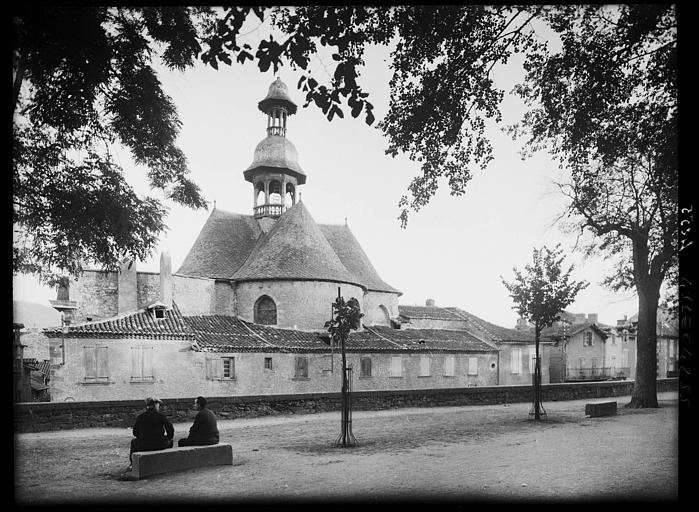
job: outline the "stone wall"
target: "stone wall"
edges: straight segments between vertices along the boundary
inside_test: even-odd
[[[364,291],[359,287],[345,283],[318,281],[284,281],[269,280],[267,281],[254,281],[238,283],[236,287],[236,298],[239,318],[250,322],[254,321],[254,305],[261,296],[266,295],[273,299],[277,308],[277,327],[305,330],[322,330],[326,321],[330,319],[331,311],[331,305],[337,297],[337,288],[341,286],[341,293],[345,300],[354,297],[358,299],[363,310]]]
[[[78,309],[74,311],[72,323],[86,322],[88,318],[95,321],[117,315],[118,311],[118,273],[95,270],[85,270],[81,275],[78,280],[70,282],[70,300],[78,302]]]
[[[145,409],[142,400],[103,402],[33,403],[16,404],[14,410],[15,432],[32,432],[93,427],[131,427],[137,415]],[[355,392],[352,397],[354,410],[377,410],[407,407],[428,407],[477,405],[526,402],[531,401],[531,386],[493,386],[474,388]],[[325,393],[321,394],[226,397],[209,397],[210,408],[222,419],[228,419],[288,414],[304,414],[340,410],[340,393]],[[633,381],[612,382],[551,384],[542,385],[542,401],[549,402],[565,400],[590,399],[630,395],[633,387]],[[175,399],[165,399],[161,410],[175,423],[191,421],[194,415],[191,405],[194,397]],[[658,379],[658,392],[678,390],[678,378]]]
[[[364,303],[362,307],[362,311],[365,315],[362,319],[364,325],[378,325],[391,326],[390,319],[398,316],[398,295],[394,293],[381,292],[375,291],[368,291],[364,296]]]
[[[183,315],[209,315],[214,314],[215,310],[214,302],[215,298],[214,287],[216,282],[212,279],[184,276],[173,274],[173,300],[177,305]]]
[[[159,273],[149,272],[137,272],[137,309],[144,309],[151,304],[161,299],[159,297],[160,278]]]

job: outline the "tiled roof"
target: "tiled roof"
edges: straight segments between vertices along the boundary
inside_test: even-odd
[[[32,370],[37,371],[49,377],[51,367],[50,360],[39,361],[33,358],[23,358],[23,365],[26,366]]]
[[[406,345],[415,350],[474,352],[488,352],[497,351],[496,347],[474,336],[467,331],[440,329],[394,329],[383,326],[373,326],[368,328],[363,332],[375,333],[382,337],[387,339],[394,343]],[[351,334],[358,336],[364,334],[360,332]]]
[[[559,340],[565,337],[571,337],[588,328],[592,328],[594,330],[605,340],[609,335],[595,323],[585,322],[585,323],[569,325],[561,325],[548,328],[542,330],[541,336],[555,340]]]
[[[203,351],[220,352],[330,352],[331,348],[328,344],[328,332],[317,332],[290,330],[250,323],[231,316],[214,315],[212,316],[185,316],[185,321],[196,335],[196,348]],[[433,351],[456,352],[485,352],[496,351],[495,347],[489,345],[462,331],[428,329],[422,330],[397,330],[386,327],[373,327],[357,332],[351,332],[346,343],[346,352],[426,352]]]
[[[448,320],[464,320],[449,309],[451,308],[445,308],[433,306],[407,306],[399,305],[399,315],[406,318],[423,319]]]
[[[402,294],[400,291],[386,283],[380,278],[368,257],[355,237],[347,225],[324,225],[320,224],[319,228],[341,261],[347,269],[359,282],[370,290]]]
[[[232,277],[237,281],[265,279],[307,279],[333,281],[359,284],[357,278],[346,269],[303,204],[299,202],[282,214],[270,231],[261,238],[244,264]]]
[[[463,321],[468,325],[467,330],[473,335],[487,342],[523,342],[530,343],[534,341],[534,336],[532,333],[520,331],[499,326],[486,321],[474,315],[456,307],[418,306],[399,306],[399,315],[406,318]]]
[[[66,326],[63,331],[59,328],[44,331],[47,336],[52,338],[64,336],[70,338],[110,338],[114,339],[127,338],[137,338],[183,340],[194,340],[193,335],[185,323],[177,305],[173,303],[172,309],[164,310],[162,319],[155,318],[152,311],[140,310],[104,320],[83,323]]]
[[[185,321],[196,336],[196,347],[202,351],[225,352],[272,352],[308,350],[322,350],[325,346],[317,333],[313,332],[282,329],[254,324],[241,320],[233,316],[219,315],[209,316],[184,316]]]
[[[204,225],[199,235],[179,269],[176,273],[191,276],[228,279],[241,267],[252,251],[261,233],[258,223],[252,216],[227,212],[219,209],[214,209]]]

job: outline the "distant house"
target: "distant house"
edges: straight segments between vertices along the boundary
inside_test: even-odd
[[[671,317],[667,311],[659,308],[657,313],[656,332],[656,340],[657,374],[658,378],[678,377],[678,370],[679,331],[677,320]],[[612,338],[613,345],[616,349],[615,355],[621,358],[622,363],[627,363],[631,368],[630,379],[635,378],[636,351],[638,317],[637,313],[628,318],[618,319],[616,327],[610,327],[606,330]]]
[[[561,375],[557,370],[555,381],[559,382],[582,381],[589,381],[630,378],[630,368],[619,365],[606,366],[608,359],[606,358],[608,334],[595,323],[586,322],[572,325],[565,324],[545,329],[541,334],[555,342],[551,353],[557,352],[556,356],[551,356],[554,362],[561,361],[563,370]]]
[[[403,329],[429,326],[435,328],[444,329],[463,330],[498,349],[498,362],[493,368],[497,368],[498,376],[497,385],[524,385],[531,384],[535,361],[535,340],[533,332],[526,330],[510,329],[493,324],[459,308],[453,307],[437,307],[429,300],[427,306],[399,306],[399,320]],[[542,383],[549,383],[549,349],[552,344],[549,340],[540,339],[541,377]]]

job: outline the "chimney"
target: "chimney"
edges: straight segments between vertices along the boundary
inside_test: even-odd
[[[166,305],[168,309],[172,309],[172,281],[171,258],[168,252],[162,252],[160,260],[160,265],[159,282],[160,286],[159,291],[159,301]]]
[[[585,323],[586,317],[587,316],[583,313],[578,313],[574,314],[574,324],[578,324]]]
[[[588,320],[590,323],[594,323],[597,324],[598,322],[598,314],[596,313],[591,313],[589,314],[588,315]]]
[[[137,301],[137,282],[136,263],[127,258],[121,263],[118,278],[118,314],[122,314],[128,312],[138,310]]]
[[[435,300],[430,298],[426,299],[425,305],[428,307],[434,307],[435,305]]]
[[[57,301],[69,301],[69,278],[64,276],[60,280],[58,284],[57,293]]]

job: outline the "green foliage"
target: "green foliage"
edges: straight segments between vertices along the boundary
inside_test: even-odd
[[[529,150],[546,149],[557,156],[562,167],[570,172],[571,180],[559,187],[571,199],[568,213],[582,230],[588,230],[594,237],[586,251],[606,254],[616,260],[617,271],[604,282],[614,289],[644,286],[650,280],[657,287],[677,264],[678,161],[677,156],[677,50],[675,8],[670,5],[642,5],[596,6],[568,6],[547,12],[546,18],[561,40],[561,49],[553,54],[547,49],[528,53],[526,82],[515,90],[531,107],[520,125],[512,128],[514,135],[527,135],[526,146]]]
[[[114,269],[123,257],[146,259],[164,229],[165,208],[158,199],[138,197],[124,178],[122,168],[111,159],[110,146],[116,142],[128,148],[137,164],[145,166],[151,187],[163,190],[169,199],[193,208],[206,207],[199,188],[189,179],[186,158],[175,142],[181,125],[174,104],[163,91],[152,65],[156,48],[162,49],[161,60],[169,67],[182,70],[192,65],[200,51],[200,30],[194,22],[212,16],[209,8],[165,7],[128,8],[78,7],[15,8],[13,19],[13,192],[15,243],[13,249],[13,272],[32,273],[52,284],[59,273],[79,274],[83,264],[90,262]]]
[[[563,271],[564,256],[559,244],[554,249],[550,249],[545,246],[540,249],[534,249],[531,263],[526,264],[523,272],[514,267],[515,281],[509,282],[500,277],[515,304],[514,308],[521,317],[534,324],[538,335],[543,328],[551,326],[560,317],[560,313],[570,304],[574,301],[578,292],[590,284],[584,281],[577,282],[570,279],[570,274],[574,268],[572,264],[567,271]]]
[[[334,340],[340,340],[344,343],[348,336],[351,330],[359,329],[361,317],[365,316],[361,313],[359,303],[357,299],[353,297],[345,301],[340,295],[333,303],[332,307],[333,315],[332,319],[326,322],[324,326],[328,331]]]

